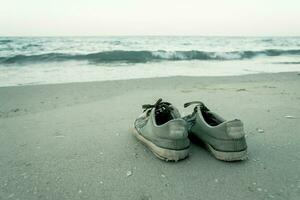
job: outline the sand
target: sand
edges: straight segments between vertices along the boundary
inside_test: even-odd
[[[252,199],[300,199],[300,91],[300,74],[296,73],[263,74],[231,77],[177,77],[98,82],[6,87],[0,88],[0,199],[73,199],[214,199],[237,199],[241,200]],[[239,118],[244,122],[249,150],[248,161],[229,163],[216,160],[204,149],[196,144],[192,144],[190,158],[176,163],[170,163],[159,160],[147,149],[132,136],[131,131],[134,118],[141,113],[141,104],[152,103],[160,97],[171,102],[178,107],[182,114],[188,114],[192,108],[184,109],[182,105],[187,101],[202,100],[211,109],[228,119]]]

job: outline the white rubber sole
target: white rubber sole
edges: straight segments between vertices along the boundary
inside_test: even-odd
[[[160,159],[166,161],[177,161],[182,160],[188,157],[189,153],[189,147],[188,149],[178,150],[173,150],[162,148],[156,145],[138,133],[138,132],[134,127],[133,131],[133,135],[146,146],[153,152],[155,156],[156,156]]]
[[[228,152],[218,151],[215,149],[210,145],[206,143],[205,144],[207,148],[215,158],[216,158],[223,161],[236,161],[245,160],[247,157],[247,150],[236,152]]]

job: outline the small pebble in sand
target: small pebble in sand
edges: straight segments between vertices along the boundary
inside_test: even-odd
[[[127,177],[132,176],[132,171],[127,171],[126,175]]]
[[[167,177],[163,174],[161,174],[161,177],[163,178]]]
[[[13,193],[9,195],[8,198],[11,198],[15,196],[15,194]]]
[[[269,194],[268,197],[271,198],[275,198],[273,195]]]
[[[79,189],[78,192],[80,195],[82,192],[82,190]]]
[[[246,89],[242,88],[240,89],[235,90],[239,92],[242,91],[246,91]]]
[[[262,190],[262,188],[257,188],[257,191],[261,192]]]
[[[36,195],[38,191],[37,192],[37,187],[34,187],[33,190],[33,194]]]
[[[182,93],[187,93],[194,92],[192,90],[181,90]]]
[[[62,135],[55,135],[55,138],[64,138],[66,136]]]
[[[103,181],[100,181],[100,184],[103,184]]]
[[[28,177],[29,176],[25,173],[22,174],[22,175],[24,179],[27,179]]]
[[[287,115],[283,117],[286,117],[284,118],[291,119],[296,119],[296,117],[295,116]]]
[[[251,184],[255,185],[258,183],[254,182]]]
[[[21,110],[18,108],[16,109],[11,110],[14,112],[17,112]]]
[[[215,182],[218,183],[220,181],[217,179],[215,179]]]
[[[101,155],[103,155],[103,152],[98,153]]]
[[[264,133],[264,130],[261,128],[257,128],[257,130],[256,128],[257,132],[262,133]]]

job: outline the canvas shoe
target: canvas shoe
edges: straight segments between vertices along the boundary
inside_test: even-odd
[[[183,159],[187,157],[189,153],[190,142],[188,138],[187,125],[186,121],[182,119],[178,110],[171,104],[167,102],[163,102],[161,98],[153,105],[143,105],[143,113],[135,120],[134,125],[134,134],[136,138],[146,145],[158,158],[168,161],[177,161]]]
[[[230,120],[229,121],[224,119],[215,113],[211,111],[201,102],[197,101],[184,104],[184,107],[187,107],[193,104],[197,104],[196,105],[192,114],[185,117],[184,118],[189,125],[189,134],[198,138],[217,159],[227,161],[233,161],[242,160],[246,158],[247,152],[247,147],[243,125],[242,121],[238,119]]]

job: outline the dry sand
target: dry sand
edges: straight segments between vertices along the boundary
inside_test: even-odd
[[[296,73],[263,74],[232,77],[178,77],[99,82],[30,86],[6,87],[0,88],[0,199],[60,199],[198,199],[229,199],[249,200],[258,199],[299,199],[300,191],[300,74]],[[243,162],[227,163],[216,160],[206,150],[192,143],[190,158],[177,163],[170,163],[159,160],[130,134],[134,118],[141,113],[141,104],[146,103],[154,103],[160,96],[176,105],[182,113],[188,114],[192,109],[185,110],[182,106],[185,101],[202,100],[207,106],[227,119],[240,118],[244,121],[249,149],[249,159]]]

